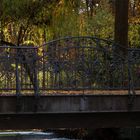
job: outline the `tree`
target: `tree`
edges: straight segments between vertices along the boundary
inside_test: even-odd
[[[0,42],[1,42],[2,38],[2,0],[0,0],[0,4],[1,2],[0,7]],[[0,44],[1,44],[1,43],[0,43]]]
[[[115,9],[115,15],[116,13],[115,18],[115,42],[116,42],[122,45],[124,47],[120,48],[118,48],[122,50],[125,55],[126,51],[126,50],[128,46],[128,8],[129,0],[116,0]]]
[[[115,41],[125,46],[128,46],[127,41],[128,43],[127,32],[127,20],[128,0],[120,1],[122,0],[116,0],[116,16],[115,29],[115,33],[113,35],[114,29],[114,14],[115,0],[55,0],[52,1],[48,0],[24,0],[20,1],[16,0],[4,0],[2,5],[3,7],[1,19],[3,25],[2,33],[3,31],[3,41],[18,45],[24,44],[39,45],[48,40],[64,36],[69,36],[92,35],[98,36],[104,38],[109,38],[113,39],[114,35],[115,35]],[[129,14],[130,16],[129,23],[138,23],[139,19],[139,0],[130,0],[130,10]],[[133,36],[133,25],[130,29],[130,38],[135,38],[131,36]],[[135,31],[137,27],[135,27],[134,29]],[[132,40],[129,41],[132,42]]]
[[[139,41],[140,35],[140,0],[132,0],[130,1],[129,20],[129,45],[133,47],[140,47],[140,39]]]

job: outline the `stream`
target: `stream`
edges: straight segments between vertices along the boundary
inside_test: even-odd
[[[29,131],[25,131],[27,132],[0,132],[0,140],[71,140],[73,139],[63,138],[58,138],[54,133],[50,132],[46,133],[48,132],[44,133],[44,132]],[[75,140],[74,138],[73,140]]]

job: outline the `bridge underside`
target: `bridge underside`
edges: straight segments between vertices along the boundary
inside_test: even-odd
[[[58,128],[112,128],[129,127],[133,127],[140,126],[140,112],[101,112],[99,113],[68,113],[44,114],[37,114],[39,113],[31,114],[6,114],[0,115],[0,129],[5,129],[3,130],[10,129],[39,129]]]
[[[20,97],[12,96],[1,96],[0,101],[0,129],[33,129],[38,128],[36,129],[59,128],[87,128],[122,127],[129,127],[140,126],[140,96],[138,95],[130,102],[129,95],[70,95],[55,95],[53,96],[42,96],[38,97],[32,96],[24,96]]]

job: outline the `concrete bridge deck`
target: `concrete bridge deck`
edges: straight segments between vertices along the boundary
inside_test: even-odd
[[[89,89],[87,90],[85,89],[81,90],[77,89],[79,90],[64,90],[60,89],[56,90],[49,89],[51,90],[46,89],[48,90],[43,90],[41,88],[38,94],[38,96],[44,96],[51,95],[49,96],[57,95],[55,96],[60,95],[60,96],[63,95],[129,95],[129,93],[128,89],[124,90],[116,89],[118,90],[110,90],[108,89],[104,90],[106,89],[102,90],[96,90],[98,89],[94,90]],[[8,90],[0,90],[0,97],[3,96],[15,96],[16,89],[12,89]],[[29,96],[34,95],[34,91],[33,89],[29,89],[29,90],[26,89],[21,91],[23,92],[19,95],[22,96]],[[138,90],[134,90],[134,93],[138,95],[140,94],[140,89],[136,89]]]
[[[14,96],[0,96],[0,129],[29,129],[36,128],[40,129],[53,128],[96,128],[101,127],[99,128],[106,127],[125,127],[140,126],[140,95],[136,95],[134,99],[132,104],[130,104],[130,100],[128,95],[56,95],[52,96],[46,95],[48,96],[41,96],[37,97],[33,96],[24,96],[20,97]]]

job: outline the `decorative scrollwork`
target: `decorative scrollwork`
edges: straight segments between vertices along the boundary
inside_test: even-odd
[[[42,60],[44,64],[45,76],[44,81],[47,81],[47,84],[44,83],[44,88],[48,88],[77,89],[99,89],[128,88],[128,84],[124,84],[125,82],[123,81],[128,81],[127,66],[127,59],[122,57],[116,52],[115,51],[115,45],[113,42],[93,37],[67,37],[67,38],[56,40],[49,42],[43,46],[42,47],[43,52],[44,56]],[[41,70],[40,68],[40,73],[43,73],[43,66]],[[116,46],[118,47],[118,43]]]

